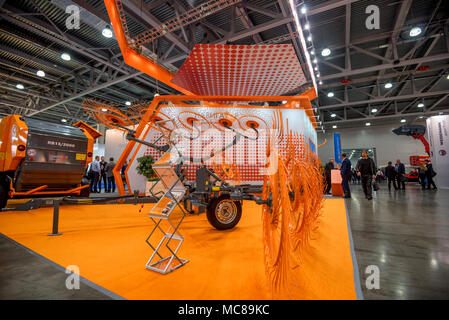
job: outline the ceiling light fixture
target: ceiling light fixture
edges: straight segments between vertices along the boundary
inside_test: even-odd
[[[311,42],[312,42],[312,37],[310,34],[307,38],[308,41]]]
[[[375,108],[374,107],[371,111],[372,113],[376,113],[378,110]]]
[[[111,38],[113,35],[112,31],[109,25],[106,25],[104,29],[102,31],[102,35],[107,38]]]
[[[70,61],[71,60],[71,56],[67,53],[65,53],[65,52],[61,54],[61,58],[66,61]]]
[[[130,106],[131,104],[131,102],[130,101],[126,101],[125,104],[125,105]]]
[[[301,9],[301,13],[304,14],[307,12],[307,9],[304,5]]]
[[[407,120],[403,118],[400,120],[401,123],[405,123],[406,121]]]
[[[325,48],[321,51],[321,55],[324,57],[329,56],[331,54],[331,50],[329,48]]]
[[[313,87],[315,88],[315,91],[318,95],[317,88],[316,79],[313,70],[311,59],[305,39],[301,24],[298,17],[295,0],[289,0],[290,9],[293,14],[294,20],[299,37],[300,42],[302,49],[305,54],[306,61],[308,65],[310,73],[312,80]]]
[[[307,23],[304,25],[304,29],[307,30],[311,29],[310,28],[310,24],[308,23]]]
[[[416,106],[419,108],[423,108],[425,106],[424,103],[420,103]]]
[[[313,49],[312,51],[311,49],[310,54],[315,55],[315,51]],[[448,74],[448,78],[449,80],[449,76]]]
[[[321,85],[324,83],[320,80],[319,83]]]
[[[102,112],[106,112],[109,111],[105,108],[102,108],[101,110]]]
[[[421,34],[422,33],[422,29],[419,27],[414,27],[410,30],[409,34],[411,37],[415,37]]]
[[[36,72],[37,76],[41,77],[45,77],[45,72],[43,70],[39,70]]]
[[[338,127],[335,125],[333,125],[332,128],[335,129]]]
[[[24,89],[24,86],[23,85],[19,83],[20,84],[16,84],[16,88],[22,90]]]
[[[389,89],[393,87],[393,84],[389,82],[387,83],[383,86],[387,89]]]
[[[155,97],[160,96],[160,94],[159,93],[155,93],[154,96]]]
[[[332,92],[330,92],[326,95],[329,97],[334,97],[334,93]]]
[[[66,123],[67,121],[67,119],[63,119],[65,118],[61,119],[61,122]]]
[[[333,113],[331,115],[332,118],[336,117],[336,115],[337,114]]]
[[[364,125],[369,126],[372,124],[369,122],[368,122]]]

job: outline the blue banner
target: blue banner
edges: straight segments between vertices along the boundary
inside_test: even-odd
[[[333,137],[334,143],[334,158],[335,162],[339,164],[342,162],[341,157],[341,139],[340,134],[334,133]]]

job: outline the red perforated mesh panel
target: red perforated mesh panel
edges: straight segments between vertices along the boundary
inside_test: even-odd
[[[191,52],[189,56],[173,78],[172,82],[198,95],[259,96],[276,96],[284,94],[306,83],[306,78],[291,44],[263,45],[221,45],[197,44]]]

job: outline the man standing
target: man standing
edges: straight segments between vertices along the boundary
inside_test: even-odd
[[[100,170],[100,175],[98,183],[99,191],[101,194],[101,184],[103,180],[105,192],[107,191],[107,178],[105,169],[107,164],[103,155],[101,158],[101,161],[99,162],[101,171]]]
[[[396,173],[397,184],[399,191],[401,188],[401,184],[402,186],[402,190],[405,190],[405,176],[404,178],[405,172],[405,168],[404,164],[401,163],[400,159],[397,159],[395,167]]]
[[[334,160],[335,159],[331,158],[325,167],[326,185],[325,194],[329,194],[331,189],[331,170],[335,169],[334,164]]]
[[[362,186],[365,196],[368,200],[372,200],[372,182],[376,177],[376,167],[373,160],[369,158],[366,150],[362,150],[362,158],[358,161],[357,166],[358,175],[361,176]]]
[[[92,173],[92,179],[90,184],[91,192],[94,193],[98,193],[97,189],[98,185],[98,182],[101,171],[99,159],[100,159],[99,156],[96,156],[94,161],[91,163],[91,167],[90,170]]]
[[[351,177],[351,164],[350,160],[346,158],[346,154],[342,152],[341,156],[343,161],[342,162],[340,170],[342,179],[342,186],[345,198],[351,198],[351,194],[349,185],[349,181]]]
[[[113,173],[113,168],[115,167],[116,163],[114,162],[114,158],[111,157],[105,168],[106,176],[107,174],[108,183],[107,185],[106,192],[110,193],[111,192],[115,192],[116,184],[115,186],[115,181]]]
[[[431,184],[433,188],[433,190],[437,190],[437,187],[434,181],[433,182],[433,178],[436,174],[433,169],[433,165],[430,163],[428,159],[425,160],[427,171],[425,172],[427,180],[427,189],[431,190],[430,189]]]
[[[391,190],[391,184],[393,184],[394,189],[397,190],[398,188],[396,184],[396,172],[395,167],[392,166],[392,162],[390,161],[389,160],[388,165],[385,169],[385,176],[387,177],[388,181],[388,188],[390,192]]]

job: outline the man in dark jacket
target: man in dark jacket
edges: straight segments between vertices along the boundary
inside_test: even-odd
[[[325,169],[326,185],[325,194],[329,194],[331,189],[331,169],[332,171],[335,167],[334,166],[334,160],[332,157],[327,164],[326,163]]]
[[[376,177],[376,167],[373,160],[369,158],[366,150],[362,150],[362,158],[358,161],[357,166],[358,175],[361,176],[362,186],[365,195],[368,200],[372,200],[372,182]]]
[[[342,152],[341,156],[343,161],[342,162],[340,169],[342,180],[342,186],[344,193],[344,197],[347,198],[351,198],[351,194],[349,185],[349,181],[351,177],[351,164],[350,160],[346,158],[346,154]]]
[[[433,178],[436,174],[433,169],[433,167],[431,163],[430,163],[428,159],[425,160],[425,161],[427,169],[426,173],[427,183],[427,189],[430,189],[431,184],[433,188],[433,190],[437,190],[437,187],[434,181],[433,182]]]
[[[402,189],[405,190],[405,167],[403,163],[401,163],[399,159],[397,159],[395,167],[396,172],[396,176],[398,189],[401,189],[401,185],[402,185]]]
[[[396,171],[394,166],[392,166],[392,162],[390,161],[389,160],[388,165],[385,169],[385,176],[387,177],[388,181],[388,186],[389,192],[391,189],[391,184],[393,184],[394,189],[397,190],[398,188],[395,181],[396,177]]]

